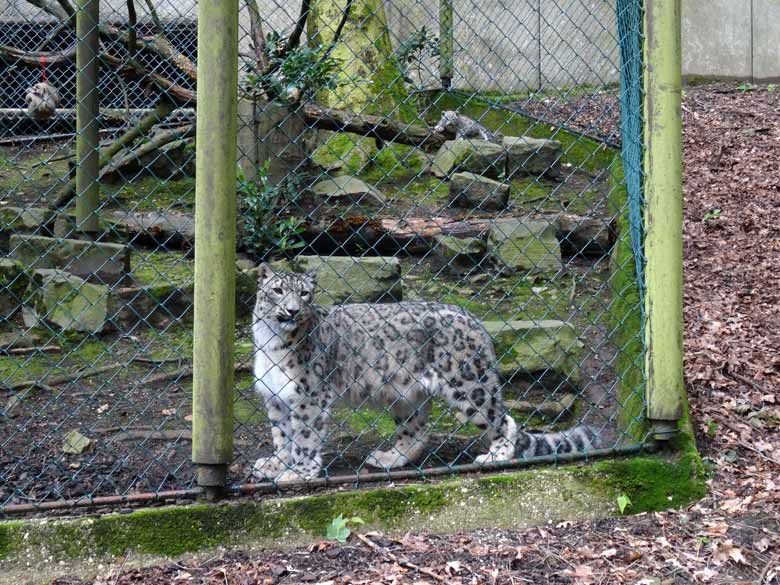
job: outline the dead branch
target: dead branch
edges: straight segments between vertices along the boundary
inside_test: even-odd
[[[158,103],[154,110],[126,132],[100,153],[99,168],[103,168],[110,163],[112,158],[125,147],[133,143],[136,139],[145,134],[156,124],[162,121],[175,109],[175,105],[167,99],[163,98]],[[72,200],[76,193],[75,176],[63,186],[50,206],[57,209],[64,207]]]
[[[155,27],[160,35],[164,34],[164,29],[160,19],[155,8],[150,0],[145,0],[146,5],[153,23],[154,23]]]
[[[437,132],[430,127],[408,124],[384,117],[371,115],[358,114],[350,111],[327,108],[313,103],[308,103],[301,107],[304,118],[309,125],[314,128],[339,132],[348,132],[393,142],[415,146],[428,150],[432,150],[441,146],[448,138],[445,134]]]
[[[391,552],[381,547],[362,534],[355,532],[354,535],[370,548],[382,556],[401,566],[432,578],[435,580],[442,582],[447,582],[446,578],[428,569],[403,559],[400,559]]]
[[[36,347],[22,347],[9,349],[4,351],[0,353],[7,353],[11,355],[24,355],[36,353],[57,353],[62,351],[60,346],[53,345],[46,345],[48,346]]]
[[[266,53],[266,42],[260,15],[256,0],[244,0],[249,13],[250,23],[250,28],[256,69],[259,73],[267,70],[269,65]]]
[[[286,42],[281,54],[283,56],[287,55],[291,50],[299,46],[303,30],[307,22],[310,9],[310,0],[302,0],[300,12],[294,29]]]
[[[137,39],[137,32],[136,28],[137,22],[137,17],[134,0],[127,0],[128,20],[128,29],[127,33],[128,37],[128,54],[130,58],[134,57]]]
[[[321,57],[321,61],[329,57],[336,45],[339,41],[344,27],[349,17],[352,8],[353,0],[348,0],[342,14],[342,17],[335,31],[334,36],[326,50]]]
[[[56,386],[83,379],[125,367],[125,365],[120,363],[115,363],[93,368],[81,369],[69,374],[41,380],[29,380],[7,385],[10,390],[18,390],[31,387],[40,387],[51,391]]]
[[[110,162],[103,167],[101,171],[100,177],[103,178],[118,172],[123,168],[130,166],[136,163],[140,163],[144,157],[156,151],[162,147],[177,140],[192,137],[195,133],[193,124],[189,124],[181,127],[167,130],[163,130],[156,133],[146,142],[142,143],[136,148],[125,155]],[[72,199],[72,195],[68,200],[63,202],[63,206]]]
[[[42,58],[46,60],[47,65],[57,65],[74,61],[76,53],[76,44],[62,51],[52,52],[37,51],[35,52],[28,52],[8,46],[0,44],[0,60],[11,61],[11,64],[18,63],[34,67],[40,67]]]

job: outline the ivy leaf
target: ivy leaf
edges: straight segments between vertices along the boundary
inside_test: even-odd
[[[625,494],[620,494],[617,499],[617,504],[621,515],[623,515],[627,507],[632,505],[630,498]]]

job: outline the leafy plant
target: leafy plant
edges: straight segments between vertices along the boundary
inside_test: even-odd
[[[344,518],[342,514],[341,514],[332,520],[326,531],[326,539],[330,540],[334,540],[342,543],[347,541],[347,540],[352,532],[348,525],[363,525],[364,521],[360,517],[356,516],[349,518]]]
[[[704,214],[702,219],[705,221],[708,220],[714,219],[718,219],[721,215],[722,211],[719,209],[714,209],[710,211],[709,211]]]
[[[265,50],[269,65],[266,71],[257,71],[252,64],[247,65],[248,73],[245,79],[245,85],[248,90],[262,89],[270,99],[283,99],[296,102],[310,97],[321,89],[333,89],[338,85],[337,80],[338,62],[330,57],[327,48],[321,45],[314,48],[304,45],[293,48],[286,54],[282,56],[282,48],[286,40],[277,32],[272,32],[267,35]]]
[[[411,34],[401,42],[394,52],[395,59],[398,63],[404,81],[411,85],[416,85],[411,73],[416,73],[419,81],[425,67],[425,59],[430,58],[435,64],[440,56],[439,47],[439,39],[428,32],[423,26],[419,31]]]
[[[237,190],[240,200],[240,205],[244,231],[244,244],[252,251],[261,256],[265,256],[270,252],[277,251],[284,255],[305,245],[300,237],[303,231],[303,221],[299,218],[293,217],[279,218],[279,212],[284,206],[294,201],[301,189],[302,179],[297,176],[289,177],[277,185],[272,185],[268,177],[268,163],[257,169],[257,180],[248,180],[239,169]]]
[[[632,505],[630,498],[626,494],[622,493],[617,497],[617,503],[620,514],[623,515],[626,509]]]

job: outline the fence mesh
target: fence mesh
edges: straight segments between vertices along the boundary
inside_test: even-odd
[[[636,447],[645,441],[641,284],[641,2],[418,0],[391,3],[374,0],[240,1],[236,383],[233,401],[235,457],[229,468],[230,483],[295,480],[397,470],[470,469],[483,463],[548,461]],[[97,230],[76,213],[77,127],[75,3],[0,0],[0,244],[3,249],[0,301],[0,513],[32,504],[192,489],[195,475],[191,464],[195,64],[197,5],[159,0],[101,3],[99,28],[100,186]]]

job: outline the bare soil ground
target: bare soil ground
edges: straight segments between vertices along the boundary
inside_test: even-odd
[[[714,84],[687,89],[684,98],[685,148],[685,320],[686,378],[699,447],[711,472],[709,496],[688,509],[587,523],[563,524],[519,531],[482,531],[446,536],[411,534],[395,540],[378,534],[354,536],[344,545],[328,543],[281,553],[269,551],[235,552],[192,564],[172,563],[125,572],[118,565],[96,579],[57,578],[56,585],[197,583],[201,584],[330,583],[454,583],[629,583],[636,584],[733,583],[763,585],[780,582],[780,289],[776,272],[780,266],[780,161],[779,93],[773,87]],[[585,129],[596,125],[603,136],[614,136],[614,127],[587,114],[599,108],[579,108],[577,100],[616,100],[611,94],[601,94],[555,105],[563,122]]]

